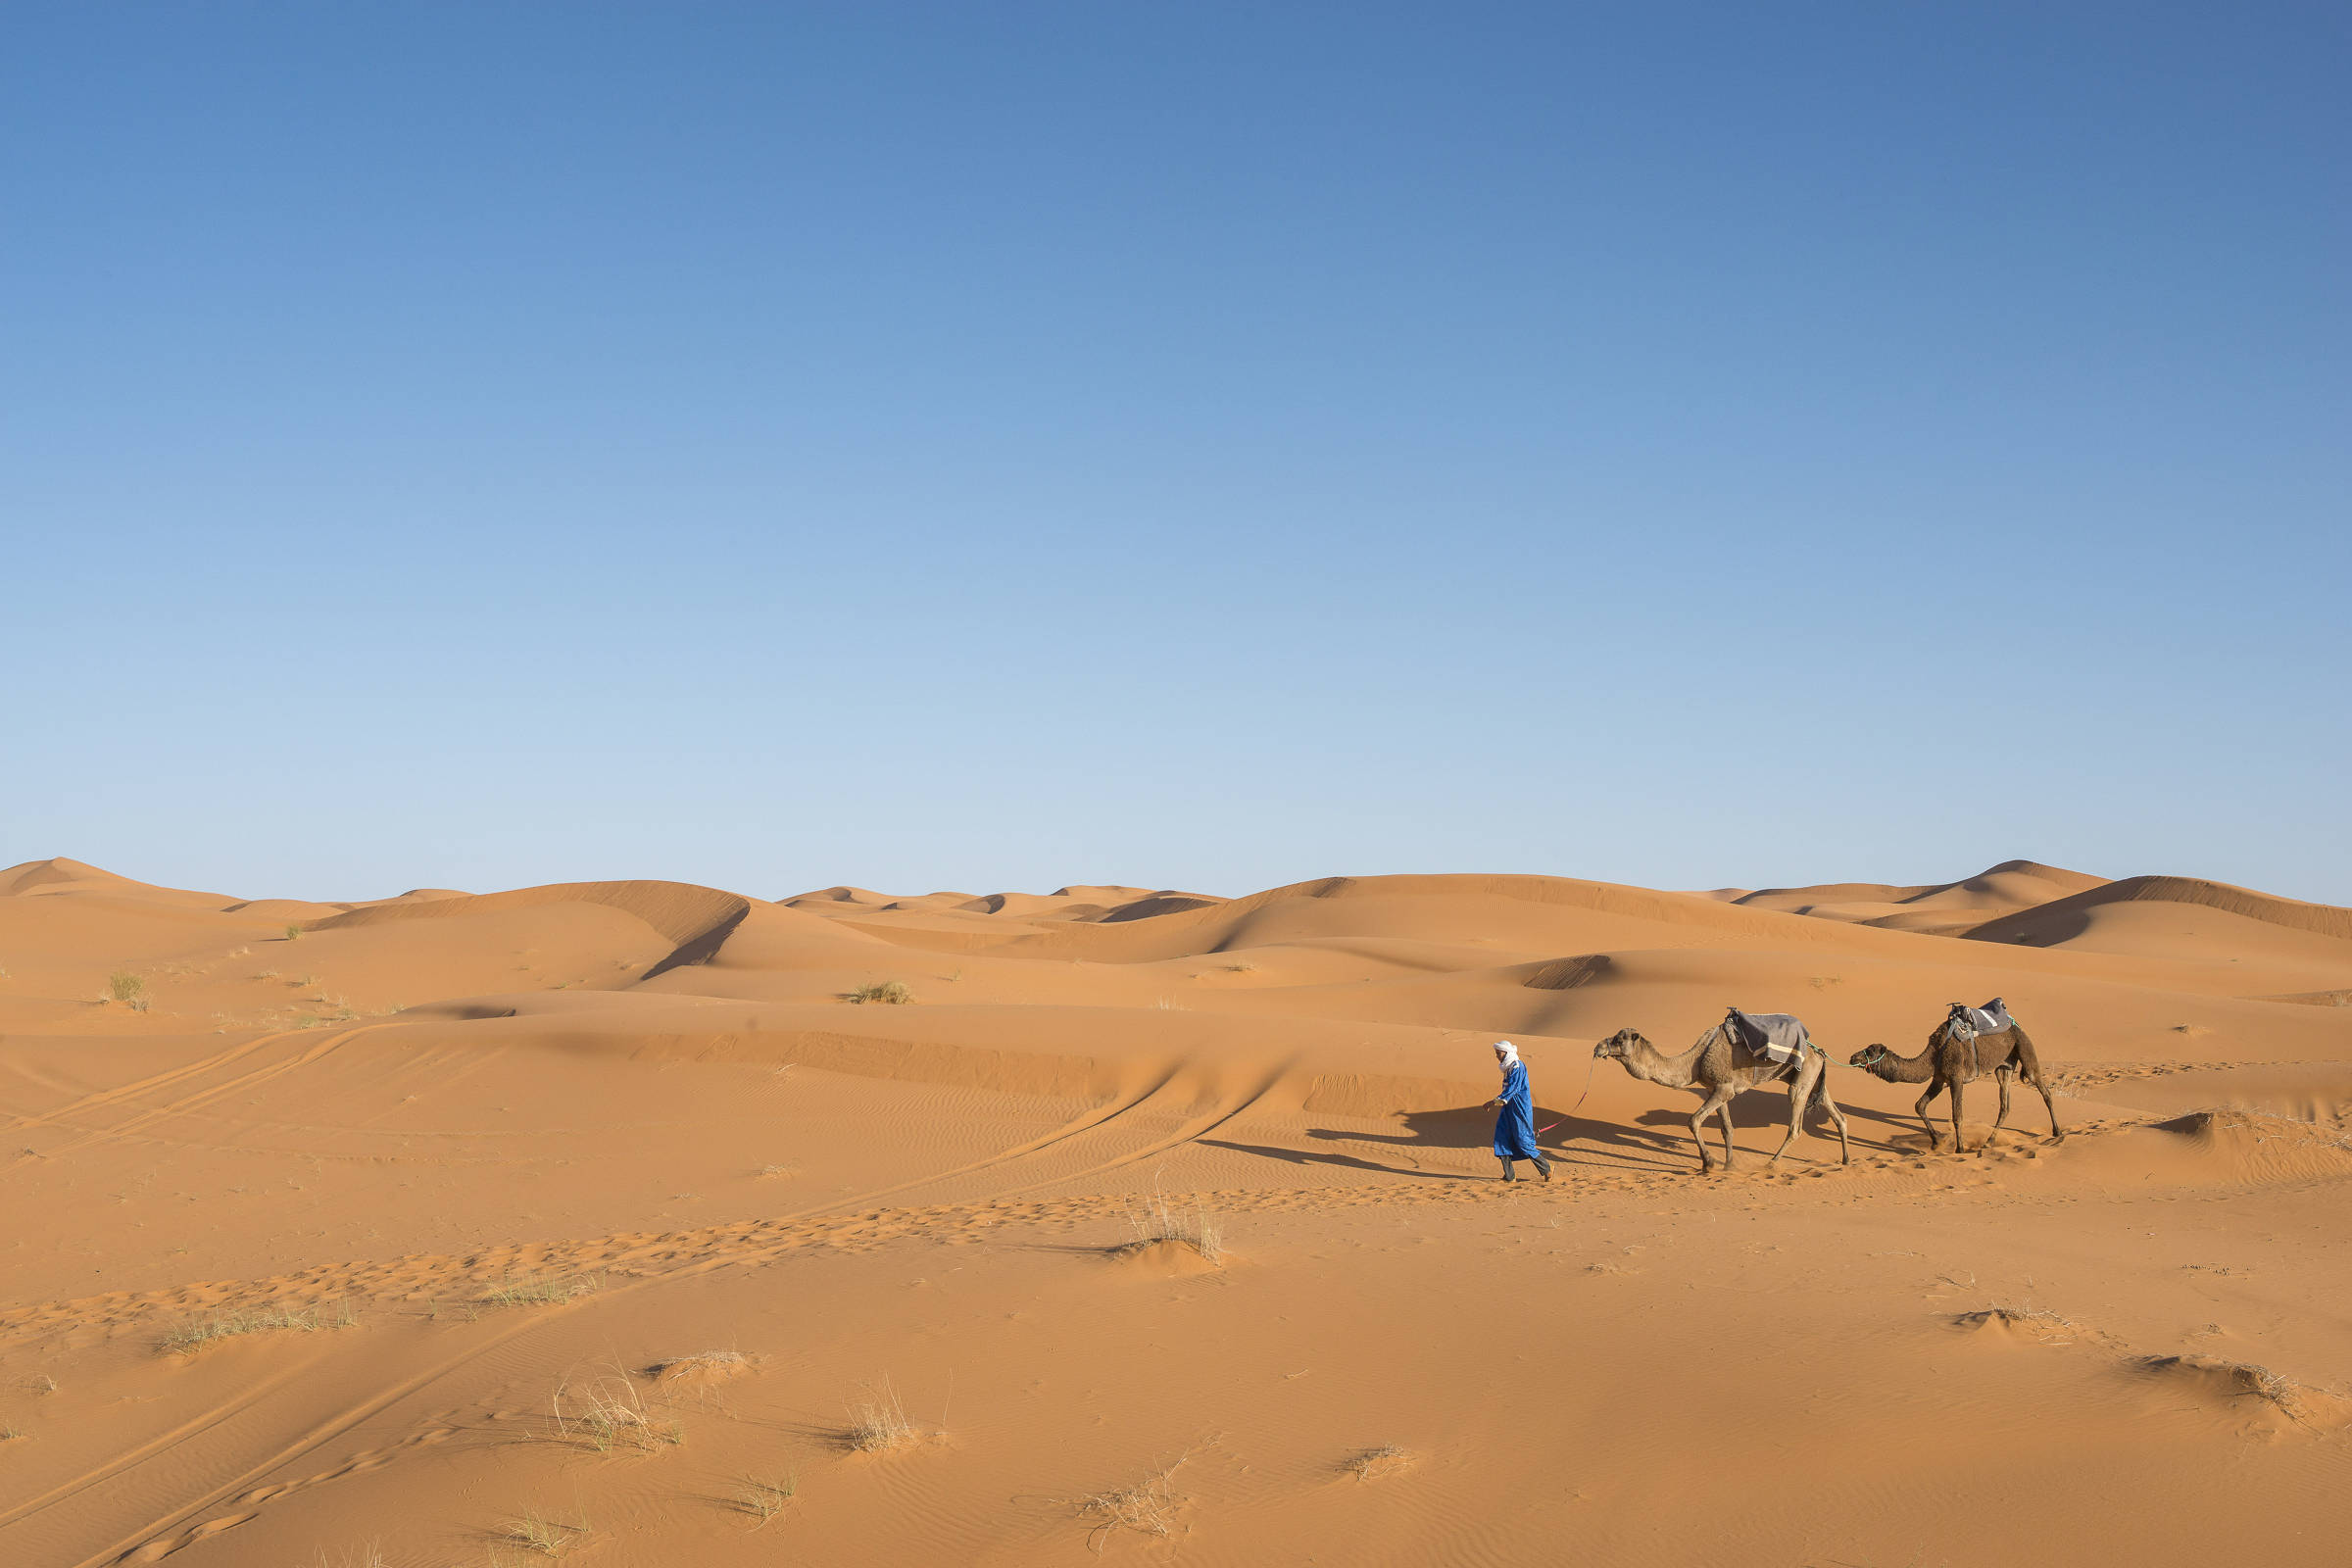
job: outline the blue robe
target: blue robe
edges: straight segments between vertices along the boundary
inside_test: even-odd
[[[1536,1142],[1531,1092],[1524,1062],[1514,1062],[1507,1071],[1500,1095],[1501,1103],[1494,1136],[1494,1152],[1501,1159],[1537,1159],[1542,1157]]]

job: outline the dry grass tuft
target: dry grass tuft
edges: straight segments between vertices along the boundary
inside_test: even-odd
[[[1214,1264],[1223,1258],[1221,1226],[1203,1199],[1196,1198],[1190,1207],[1155,1191],[1152,1195],[1130,1205],[1127,1216],[1134,1235],[1133,1245],[1140,1247],[1162,1241],[1175,1241],[1191,1248],[1203,1259]]]
[[[1162,1539],[1173,1535],[1182,1509],[1190,1499],[1173,1489],[1173,1476],[1191,1458],[1188,1452],[1132,1485],[1071,1499],[1076,1514],[1089,1524],[1089,1546],[1099,1553],[1109,1537],[1123,1530]]]
[[[314,1559],[313,1568],[388,1568],[380,1542],[371,1542],[365,1546],[351,1549],[331,1558],[323,1548],[319,1549]]]
[[[682,1427],[674,1421],[658,1421],[650,1415],[633,1382],[617,1368],[586,1378],[568,1378],[551,1397],[557,1435],[563,1440],[582,1444],[602,1454],[620,1448],[648,1451],[684,1443]]]
[[[852,1004],[907,1004],[913,1000],[910,989],[902,981],[890,980],[864,986],[847,994],[846,1000]]]
[[[730,1348],[711,1350],[666,1359],[655,1364],[649,1371],[659,1381],[703,1381],[735,1376],[750,1368],[750,1359],[738,1350]]]
[[[850,1407],[846,1441],[855,1451],[874,1453],[893,1451],[913,1442],[920,1434],[908,1417],[888,1377],[877,1384],[865,1385],[865,1398]]]
[[[281,1307],[253,1308],[229,1311],[184,1323],[169,1331],[159,1343],[159,1353],[190,1353],[224,1339],[278,1332],[315,1332],[322,1329],[354,1327],[359,1321],[349,1301],[344,1300],[334,1318],[325,1320],[312,1310]]]
[[[512,1279],[492,1288],[479,1298],[483,1304],[496,1307],[560,1304],[600,1290],[604,1284],[600,1273],[573,1273],[564,1275]]]
[[[725,1385],[754,1371],[755,1361],[738,1350],[727,1348],[659,1361],[646,1369],[644,1375],[655,1383],[666,1397],[673,1399],[682,1394],[691,1394],[699,1403],[725,1405]]]
[[[560,1558],[594,1534],[592,1527],[584,1521],[578,1523],[564,1522],[532,1510],[509,1521],[502,1533],[505,1539],[549,1558]]]
[[[1344,1463],[1341,1468],[1360,1482],[1377,1480],[1402,1472],[1415,1464],[1415,1455],[1396,1446],[1383,1446],[1365,1450]]]
[[[753,1528],[760,1528],[783,1511],[797,1496],[797,1475],[788,1475],[777,1479],[744,1478],[734,1498],[736,1506],[757,1521]]]
[[[109,976],[106,992],[102,1000],[130,1004],[135,1006],[148,1001],[147,981],[141,976],[128,971],[117,971]]]

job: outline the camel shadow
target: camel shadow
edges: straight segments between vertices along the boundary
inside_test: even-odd
[[[1202,1138],[1200,1145],[1305,1165],[1327,1166],[1381,1174],[1451,1181],[1465,1179],[1460,1168],[1427,1169],[1411,1160],[1413,1151],[1490,1151],[1495,1111],[1485,1104],[1403,1112],[1399,1134],[1306,1127],[1306,1138],[1326,1143],[1396,1149],[1404,1163],[1391,1163],[1357,1153]],[[1557,1164],[1622,1169],[1629,1165],[1678,1171],[1690,1163],[1689,1114],[1669,1107],[1641,1111],[1632,1124],[1584,1117],[1539,1106],[1534,1113],[1539,1145]],[[1773,1130],[1786,1125],[1786,1096],[1743,1094],[1730,1102],[1737,1131]],[[1910,1127],[1902,1117],[1866,1107],[1840,1105],[1850,1121],[1869,1121],[1899,1129]],[[1824,1116],[1810,1115],[1807,1130],[1834,1139],[1836,1134]],[[1857,1143],[1873,1142],[1855,1128]],[[1882,1148],[1900,1149],[1889,1140]]]
[[[1535,1112],[1539,1144],[1554,1161],[1571,1165],[1622,1165],[1629,1162],[1664,1167],[1673,1163],[1675,1140],[1617,1123],[1587,1118],[1539,1106]],[[1306,1137],[1323,1142],[1396,1148],[1409,1162],[1412,1151],[1489,1151],[1493,1143],[1494,1111],[1479,1105],[1406,1112],[1400,1118],[1405,1130],[1396,1134],[1321,1128],[1305,1128]],[[1272,1147],[1224,1144],[1220,1146],[1301,1163],[1325,1164],[1384,1173],[1460,1179],[1460,1170],[1429,1171],[1414,1165],[1397,1166],[1352,1154]],[[1606,1150],[1616,1157],[1591,1157]]]
[[[1751,1091],[1735,1096],[1728,1103],[1735,1131],[1779,1130],[1787,1126],[1788,1106],[1785,1097]],[[1839,1101],[1839,1108],[1851,1124],[1871,1121],[1885,1130],[1875,1142],[1879,1148],[1900,1152],[1891,1134],[1916,1130],[1916,1118]],[[1690,1128],[1690,1111],[1660,1106],[1638,1113],[1635,1120],[1642,1125],[1666,1130],[1686,1139]],[[1835,1139],[1835,1128],[1827,1117],[1815,1110],[1807,1115],[1799,1140],[1807,1134]],[[1874,1143],[1859,1126],[1852,1127],[1854,1141],[1868,1146]]]

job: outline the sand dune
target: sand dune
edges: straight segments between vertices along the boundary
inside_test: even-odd
[[[2068,940],[2074,933],[2065,930],[2075,916],[2109,906],[2142,903],[2184,905],[2216,909],[2230,915],[2340,941],[2352,941],[2352,909],[2283,899],[2232,886],[2198,879],[2167,876],[2139,876],[2102,885],[2053,900],[1970,934],[1984,940],[2028,942],[2044,946]]]
[[[1955,882],[1908,886],[1849,883],[1742,892],[1726,888],[1714,896],[1740,905],[1899,930],[1957,935],[1975,925],[2105,885],[2100,878],[2026,860],[2009,860]]]
[[[186,892],[58,859],[0,870],[0,1102],[14,1223],[0,1322],[0,1561],[80,1568],[121,1563],[473,1565],[564,1559],[600,1564],[1488,1562],[2334,1561],[2352,1404],[2341,1223],[2352,1168],[2352,912],[2180,878],[2099,879],[2020,860],[1950,882],[1673,893],[1539,875],[1332,877],[1234,898],[1130,886],[897,896],[843,885],[771,902],[691,884],[635,880],[321,903]],[[1852,1122],[1853,1164],[1817,1124],[1769,1169],[1788,1102],[1776,1087],[1735,1101],[1741,1170],[1698,1177],[1686,1097],[1592,1062],[1592,1041],[1627,1025],[1678,1048],[1737,1004],[1806,1017]],[[1841,1065],[1861,1043],[1917,1052],[1950,1001],[2008,997],[2058,1081],[2061,1144],[2031,1091],[1989,1146],[1996,1083],[1966,1087],[1970,1151],[1933,1150],[1903,1086]],[[1508,1033],[1530,1061],[1553,1182],[1494,1180],[1490,1040]],[[1692,1457],[1730,1453],[1729,1478],[1689,1486]]]

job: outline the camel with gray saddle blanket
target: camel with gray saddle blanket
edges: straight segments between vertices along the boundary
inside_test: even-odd
[[[1728,1102],[1745,1090],[1787,1078],[1790,1085],[1789,1127],[1771,1160],[1776,1161],[1787,1152],[1809,1108],[1820,1107],[1835,1123],[1840,1143],[1841,1163],[1851,1163],[1846,1121],[1828,1091],[1826,1053],[1811,1041],[1799,1019],[1786,1014],[1747,1014],[1733,1006],[1722,1023],[1708,1030],[1688,1052],[1668,1056],[1635,1029],[1622,1029],[1594,1046],[1594,1058],[1618,1060],[1637,1079],[1700,1095],[1704,1102],[1690,1121],[1705,1173],[1715,1168],[1702,1132],[1707,1116],[1719,1115],[1725,1148],[1724,1169],[1732,1169],[1734,1158]]]

